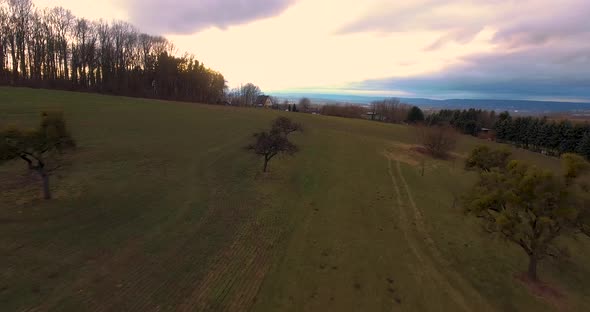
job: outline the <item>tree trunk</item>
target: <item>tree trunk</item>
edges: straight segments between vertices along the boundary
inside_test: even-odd
[[[4,73],[4,58],[5,60],[4,51],[3,41],[1,37],[0,39],[0,75],[3,75]],[[0,79],[2,78],[1,76]]]
[[[268,167],[269,159],[265,157],[263,172],[267,173],[266,172],[268,171]]]
[[[49,200],[52,198],[49,186],[49,175],[42,169],[38,171],[42,181],[43,197],[45,200]]]
[[[538,259],[534,256],[529,256],[528,276],[529,279],[534,282],[538,282],[537,267],[538,263]]]

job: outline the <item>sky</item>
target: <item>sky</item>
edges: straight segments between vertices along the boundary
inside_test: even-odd
[[[173,42],[180,53],[189,52],[210,67],[224,74],[231,88],[251,81],[267,93],[279,91],[298,92],[355,94],[404,97],[514,99],[577,101],[590,101],[590,24],[586,21],[590,11],[590,0],[419,0],[414,1],[370,0],[143,0],[33,0],[38,7],[64,6],[80,17],[124,20],[136,25],[141,31],[165,36]]]

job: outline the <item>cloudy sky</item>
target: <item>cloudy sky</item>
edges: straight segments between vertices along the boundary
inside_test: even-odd
[[[163,34],[174,42],[179,51],[193,53],[208,66],[223,72],[231,87],[251,81],[267,92],[293,90],[312,92],[330,92],[412,97],[453,98],[532,99],[590,101],[590,25],[587,21],[590,10],[590,0],[429,0],[404,1],[378,0],[63,0],[33,0],[39,7],[60,5],[83,17],[125,20],[152,34]]]

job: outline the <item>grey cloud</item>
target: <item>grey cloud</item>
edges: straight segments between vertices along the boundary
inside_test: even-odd
[[[419,96],[432,97],[455,98],[459,97],[470,98],[513,99],[541,98],[582,99],[590,102],[590,40],[585,43],[572,43],[558,47],[549,47],[503,54],[487,54],[472,56],[464,59],[462,65],[449,68],[436,74],[405,78],[395,78],[379,80],[372,80],[354,84],[350,87],[361,90],[399,90],[413,93]]]
[[[590,27],[588,26],[587,17],[590,12],[590,2],[586,1],[582,2],[574,1],[576,5],[563,6],[542,14],[533,14],[525,18],[515,18],[500,25],[498,31],[494,37],[494,41],[498,43],[503,43],[512,47],[531,46],[543,44],[553,41],[560,41],[568,38],[586,35],[590,35]]]
[[[441,15],[430,9],[444,5],[445,0],[428,0],[400,9],[388,9],[386,5],[377,7],[375,12],[371,12],[348,24],[341,28],[338,32],[340,34],[354,33],[371,31],[386,32],[400,32],[422,30],[434,28],[441,28],[448,29],[453,28],[453,22],[448,19],[437,18]]]
[[[223,29],[233,25],[243,24],[256,20],[275,16],[281,13],[297,0],[170,0],[166,1],[158,0],[130,0],[125,4],[132,23],[153,33],[163,33],[190,34],[209,27],[217,27]]]
[[[446,33],[426,49],[436,49],[451,41],[463,43],[474,38],[477,33],[486,27],[498,30],[493,41],[508,48],[515,48],[539,45],[577,35],[590,33],[587,21],[587,16],[590,11],[590,1],[584,0],[563,0],[559,1],[547,0],[494,1],[486,0],[473,1],[463,0],[428,0],[400,9],[385,9],[381,7],[377,10],[343,27],[338,33],[343,34],[372,31],[383,32],[400,32],[422,30],[431,30],[442,31]],[[462,14],[455,9],[462,6],[471,7],[475,4],[484,12],[482,16]]]
[[[437,50],[449,42],[453,41],[464,44],[469,42],[474,39],[477,34],[483,29],[474,27],[474,28],[459,29],[452,31],[436,40],[436,41],[426,48],[427,51]]]

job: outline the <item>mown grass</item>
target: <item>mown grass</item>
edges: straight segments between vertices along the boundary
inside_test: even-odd
[[[344,311],[432,311],[488,308],[500,311],[551,311],[557,308],[531,294],[513,278],[526,267],[526,259],[519,249],[483,235],[473,220],[464,217],[456,198],[475,181],[475,175],[464,171],[460,157],[453,161],[425,160],[425,176],[421,176],[421,156],[409,151],[416,138],[411,128],[365,121],[299,114],[287,114],[305,124],[306,132],[292,137],[303,149],[296,157],[273,160],[270,175],[261,175],[261,161],[243,149],[253,132],[267,127],[274,117],[287,113],[40,90],[0,88],[0,122],[34,126],[42,109],[62,109],[79,144],[69,166],[51,181],[57,199],[47,202],[36,200],[38,189],[13,183],[29,181],[22,164],[15,162],[0,166],[0,281],[0,311],[40,310],[73,311],[97,310],[130,311],[156,310]],[[590,241],[565,239],[573,255],[567,260],[542,262],[541,277],[564,293],[567,307],[575,311],[590,310],[590,269],[585,258],[590,253]],[[516,149],[515,156],[558,171],[558,160]],[[456,152],[462,156],[479,143],[494,144],[463,136]],[[409,200],[411,196],[422,215],[426,234],[418,231]],[[410,195],[402,189],[401,201],[391,180],[401,185],[407,183]],[[463,294],[466,304],[460,303],[453,291]],[[422,240],[425,234],[433,240],[434,247]],[[409,223],[399,223],[405,215]],[[471,294],[473,288],[482,298]]]

